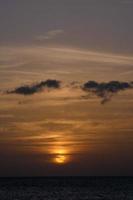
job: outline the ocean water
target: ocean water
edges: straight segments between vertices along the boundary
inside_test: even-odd
[[[0,178],[0,200],[133,200],[133,177],[48,177],[46,178]]]

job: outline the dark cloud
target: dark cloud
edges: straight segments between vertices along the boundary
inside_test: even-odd
[[[102,99],[101,102],[103,104],[110,100],[112,96],[120,91],[121,91],[133,88],[133,82],[125,82],[115,81],[105,82],[99,83],[95,81],[89,81],[85,83],[81,86],[79,82],[72,81],[69,85],[64,86],[67,87],[69,87],[75,89],[80,88],[87,93],[88,94],[83,96],[80,98],[84,98],[87,99],[91,96],[87,95],[90,93],[94,93],[94,94]],[[57,80],[53,80],[49,79],[48,80],[37,83],[32,85],[27,85],[18,87],[11,91],[6,92],[8,93],[12,93],[24,95],[31,95],[35,93],[37,93],[41,91],[45,88],[52,89],[56,89],[60,88],[61,84],[61,82]],[[69,98],[64,98],[66,99],[70,98],[68,97]]]
[[[43,81],[39,83],[32,85],[29,86],[29,85],[22,86],[18,87],[11,91],[8,91],[8,93],[12,93],[24,95],[31,95],[33,94],[41,91],[45,88],[56,89],[60,88],[60,81],[56,80],[52,80],[48,79],[50,80]]]
[[[131,81],[130,83],[126,82],[113,81],[107,82],[99,83],[95,81],[90,81],[86,82],[83,86],[82,89],[87,92],[91,92],[97,95],[97,96],[102,98],[102,99],[101,103],[103,104],[108,101],[109,101],[112,96],[120,91],[128,89],[133,88],[133,84]]]

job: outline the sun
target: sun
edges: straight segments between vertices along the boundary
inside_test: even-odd
[[[57,165],[64,165],[70,161],[69,158],[69,156],[68,149],[65,148],[61,146],[58,147],[55,147],[57,148],[53,149],[52,153],[53,155],[52,159],[52,162]]]
[[[64,164],[66,161],[66,156],[64,155],[57,155],[55,158],[55,163],[60,164]]]

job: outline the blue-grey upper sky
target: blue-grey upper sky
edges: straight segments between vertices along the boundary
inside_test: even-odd
[[[133,36],[133,27],[132,23],[133,15],[133,0],[64,0],[22,0],[0,0],[0,44],[25,44],[29,43],[34,44],[47,44],[65,45],[74,47],[85,48],[95,50],[130,54],[131,55],[133,51]]]

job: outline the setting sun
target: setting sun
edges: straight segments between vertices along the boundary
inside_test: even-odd
[[[55,158],[55,163],[60,164],[64,164],[66,161],[66,156],[64,155],[57,155]]]
[[[55,155],[53,159],[53,162],[56,164],[63,164],[67,163],[69,159],[68,158],[68,151],[66,149],[62,148],[58,148],[54,150],[54,155]]]

